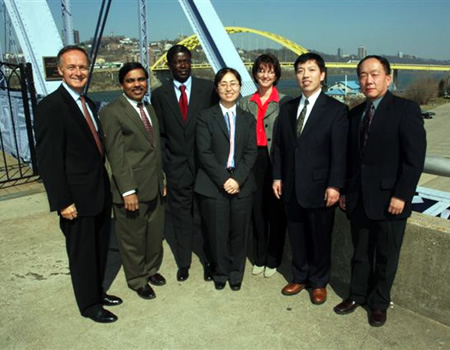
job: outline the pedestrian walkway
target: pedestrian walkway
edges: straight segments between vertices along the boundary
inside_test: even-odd
[[[283,275],[278,273],[270,279],[251,275],[251,265],[247,263],[242,290],[235,293],[228,288],[216,292],[212,283],[203,282],[201,264],[194,258],[190,279],[183,283],[176,282],[176,265],[169,248],[165,243],[165,255],[161,271],[168,281],[167,286],[155,287],[157,299],[149,301],[143,300],[127,287],[122,269],[109,292],[124,299],[123,305],[109,309],[118,315],[119,321],[113,324],[98,324],[79,316],[72,291],[63,236],[59,230],[57,215],[48,212],[48,203],[41,183],[20,185],[13,191],[0,190],[0,345],[0,349],[366,349],[450,349],[450,327],[444,325],[397,306],[388,311],[388,321],[384,327],[374,328],[368,325],[366,311],[360,308],[350,315],[338,316],[331,310],[345,295],[343,288],[335,288],[341,295],[336,294],[333,282],[329,289],[328,301],[320,306],[311,304],[307,290],[289,298],[280,294],[290,270],[288,260],[280,269]],[[450,103],[435,109],[436,117],[425,121],[428,137],[428,154],[450,157]],[[450,191],[449,179],[423,175],[420,185]]]
[[[312,305],[306,290],[295,296],[282,296],[280,292],[287,280],[279,273],[270,279],[251,275],[251,267],[248,263],[241,292],[233,292],[228,287],[222,291],[215,291],[213,284],[203,282],[201,265],[194,259],[189,280],[183,283],[176,282],[176,266],[172,255],[167,246],[161,272],[168,280],[167,286],[156,287],[157,299],[150,301],[143,300],[127,287],[122,270],[109,290],[112,294],[123,297],[123,305],[110,309],[120,317],[115,324],[97,324],[78,315],[70,281],[63,237],[59,230],[56,214],[48,212],[47,198],[43,192],[0,202],[1,244],[0,283],[0,349],[446,349],[450,348],[450,328],[400,307],[389,310],[387,325],[378,329],[368,325],[366,312],[360,307],[352,315],[338,316],[331,309],[342,299],[329,287],[328,302],[321,306]]]

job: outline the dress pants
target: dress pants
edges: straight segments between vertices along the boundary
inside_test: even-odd
[[[245,266],[246,257],[247,235],[250,223],[253,198],[252,196],[241,198],[221,192],[218,198],[211,198],[200,196],[200,208],[209,240],[211,257],[214,272],[213,275],[214,281],[223,283],[228,281],[232,284],[241,283],[243,279]]]
[[[116,220],[116,232],[123,265],[128,286],[135,291],[148,283],[148,277],[158,272],[162,262],[163,256],[163,249],[162,245],[164,225],[164,205],[163,207],[161,196],[158,194],[156,198],[149,202],[139,202],[139,210],[134,212],[125,210],[123,205],[114,204],[114,212]]]
[[[110,233],[111,213],[111,207],[109,202],[98,216],[80,216],[76,219],[72,220],[66,220],[60,216],[60,227],[65,236],[70,272],[76,301],[81,315],[86,316],[92,315],[102,307],[102,300],[105,293],[102,286],[106,264],[106,260]]]
[[[283,201],[276,198],[273,192],[272,186],[273,182],[272,169],[267,147],[258,147],[258,155],[254,169],[254,174],[257,188],[254,196],[254,200],[252,212],[252,218],[255,259],[254,264],[260,266],[266,266],[270,268],[277,268],[281,263],[286,233],[286,215]]]
[[[173,252],[176,263],[179,268],[189,268],[191,264],[192,258],[194,230],[194,202],[195,198],[194,189],[194,185],[195,177],[188,167],[182,177],[176,182],[168,177],[167,196],[166,201],[167,209],[165,231],[165,236]]]
[[[366,304],[372,309],[378,309],[385,310],[389,307],[390,301],[390,293],[395,277],[398,265],[401,247],[406,226],[406,219],[375,221],[367,218],[361,200],[351,215],[351,228],[354,251],[352,261],[352,270],[350,298],[361,304]]]
[[[288,232],[290,240],[292,252],[293,278],[292,282],[304,284],[308,282],[312,288],[323,288],[328,284],[330,277],[331,251],[331,236],[334,220],[335,207],[326,208],[304,208],[298,204],[295,195],[292,195],[290,200],[286,206],[288,225]]]

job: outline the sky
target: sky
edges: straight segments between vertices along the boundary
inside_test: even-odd
[[[240,26],[271,32],[285,37],[308,49],[312,49],[335,55],[339,47],[347,54],[356,54],[358,46],[365,46],[369,54],[396,55],[399,51],[420,57],[446,60],[450,60],[450,0],[274,0],[211,0],[224,26]],[[164,39],[173,39],[180,34],[189,35],[194,33],[177,0],[147,0],[149,42]],[[104,35],[110,33],[138,38],[138,0],[112,0],[110,12]],[[93,36],[102,0],[71,0],[74,28],[80,31],[81,41],[87,40]],[[47,0],[58,27],[61,27],[60,0]]]

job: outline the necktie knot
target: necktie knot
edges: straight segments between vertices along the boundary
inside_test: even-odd
[[[182,93],[185,92],[186,88],[186,86],[182,84],[182,85],[179,86],[179,88]]]

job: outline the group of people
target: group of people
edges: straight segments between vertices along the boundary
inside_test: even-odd
[[[349,112],[347,107],[321,91],[327,70],[322,57],[314,53],[301,54],[293,64],[301,95],[293,99],[278,92],[276,86],[281,76],[280,64],[273,54],[261,54],[254,63],[252,73],[258,89],[253,95],[240,98],[242,78],[236,69],[225,67],[218,71],[213,82],[191,76],[191,52],[183,45],[175,45],[166,54],[172,78],[152,93],[151,105],[145,101],[148,85],[148,71],[138,62],[124,63],[118,78],[123,94],[100,111],[98,119],[95,106],[83,93],[88,79],[89,58],[82,48],[68,45],[57,54],[57,65],[62,85],[37,106],[35,121],[38,163],[51,208],[60,215],[60,226],[65,236],[72,282],[80,314],[97,322],[115,322],[118,317],[103,307],[122,304],[121,298],[107,294],[102,285],[107,251],[112,207],[122,261],[128,286],[144,299],[152,299],[156,296],[152,286],[165,286],[166,280],[159,271],[163,257],[162,243],[165,236],[175,257],[178,282],[188,280],[193,251],[197,253],[204,268],[204,281],[213,281],[216,290],[225,288],[227,281],[232,291],[241,290],[245,267],[248,238],[252,238],[254,249],[252,275],[274,276],[282,259],[286,227],[292,251],[292,279],[281,291],[283,295],[291,296],[311,287],[311,302],[318,305],[325,303],[330,276],[331,240],[335,209],[339,205],[349,216],[354,249],[349,297],[333,309],[338,314],[347,314],[367,303],[370,325],[384,325],[407,217],[411,214],[411,201],[423,167],[426,146],[425,133],[419,107],[412,102],[393,95],[388,89],[391,78],[389,62],[381,56],[367,56],[358,64],[357,71],[362,91],[367,100]],[[104,165],[106,156],[109,162],[109,177]]]

